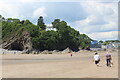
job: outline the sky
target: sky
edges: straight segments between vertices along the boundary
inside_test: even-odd
[[[3,17],[8,18],[19,18],[20,20],[24,20],[29,19],[32,23],[36,24],[39,17],[39,16],[43,16],[44,20],[44,22],[48,25],[49,25],[55,20],[53,19],[58,19],[66,21],[70,26],[78,31],[82,34],[86,34],[91,38],[95,40],[114,40],[118,39],[118,0],[0,0],[0,13]]]

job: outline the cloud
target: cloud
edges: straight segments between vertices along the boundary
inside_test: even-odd
[[[73,23],[69,23],[72,25],[73,25],[76,30],[78,30],[83,33],[89,33],[100,32],[113,31],[117,31],[118,29],[118,27],[117,22],[113,21],[115,22],[109,21],[111,22],[107,21],[109,22],[104,22],[100,21],[99,17],[98,19],[97,17],[98,20],[94,21],[94,19],[88,17],[88,18],[84,20],[76,21]],[[92,21],[93,21],[93,22],[92,23]],[[97,23],[97,21],[98,21],[98,22]]]
[[[0,5],[0,14],[5,17],[12,17],[17,18],[19,15],[19,10],[18,6],[12,4],[6,3],[8,2],[4,3],[6,2],[1,2]]]
[[[15,1],[13,0],[10,2],[9,1],[5,0],[4,1],[0,1],[0,15],[2,15],[3,17],[5,17],[5,18],[17,18],[22,20],[22,19],[26,19],[28,15],[29,15],[30,13],[29,13],[29,9],[28,9],[29,7],[26,7],[27,6],[20,3],[18,1]],[[13,1],[14,1],[14,2]],[[27,10],[27,11],[26,11]],[[27,12],[28,12],[28,13]],[[26,13],[27,13],[27,14]]]
[[[118,29],[118,9],[117,11],[118,6],[116,5],[119,3],[109,3],[97,2],[93,1],[93,2],[80,3],[80,4],[86,13],[87,14],[85,19],[76,21],[72,23],[69,23],[73,26],[74,26],[75,29],[80,31],[80,33],[82,33],[89,34],[91,38],[100,39],[116,39],[117,35],[116,37],[117,33],[116,32]],[[98,36],[99,34],[99,38]]]
[[[112,15],[114,12],[115,8],[118,9],[116,8],[118,3],[110,2],[112,3],[106,3],[103,1],[104,2],[100,2],[90,1],[92,2],[80,3],[80,4],[86,11],[88,14],[99,15]],[[115,4],[116,4],[116,5],[115,6]],[[96,14],[97,13],[99,14]]]
[[[31,19],[29,20],[34,21],[32,20],[39,17],[37,16],[45,16],[43,17],[47,16],[45,12],[46,8],[44,7],[38,6],[37,9],[35,9],[34,4],[35,3],[31,3],[36,1],[38,0],[33,1],[35,0],[16,0],[18,1],[14,0],[10,0],[12,1],[6,0],[3,1],[0,1],[0,15],[1,15],[6,18],[18,18],[22,20],[25,19]]]
[[[46,8],[44,7],[39,7],[41,8],[36,8],[38,9],[34,10],[33,14],[33,18],[35,18],[41,16],[46,17],[47,15],[45,12]]]
[[[22,3],[32,3],[36,1],[37,0],[17,0],[20,1]]]
[[[118,16],[117,3],[103,3],[97,2],[93,1],[95,2],[84,3],[80,3],[80,4],[84,10],[86,14],[87,14],[85,19],[76,21],[72,23],[70,23],[73,27],[74,25],[74,28],[78,30],[82,33],[86,33],[88,34],[98,32],[104,32],[113,31],[117,31],[118,29],[118,23],[117,19],[118,21]]]
[[[68,24],[77,30],[81,32],[79,33],[84,33],[90,35],[91,38],[102,39],[106,39],[111,37],[104,37],[100,36],[99,37],[99,38],[93,36],[97,34],[99,35],[105,33],[105,36],[108,32],[109,34],[109,36],[112,35],[116,35],[114,32],[113,34],[111,33],[118,30],[118,4],[117,2],[118,0],[81,0],[76,0],[77,3],[70,3],[69,4],[69,0],[66,4],[64,1],[66,2],[66,0],[62,1],[60,1],[58,0],[59,3],[55,2],[57,1],[51,0],[56,3],[41,3],[44,2],[50,1],[46,0],[39,0],[41,1],[35,0],[1,0],[0,3],[0,14],[6,18],[11,17],[11,18],[28,19],[34,23],[36,23],[36,21],[39,16],[43,16],[44,18],[45,23],[49,24],[52,21],[56,18],[59,18],[68,22],[70,23]],[[70,1],[71,2],[74,0],[72,0]],[[112,37],[113,38],[115,39],[115,37]],[[50,4],[52,5],[49,5]]]
[[[118,2],[120,0],[17,0],[17,1],[21,2],[25,3],[34,2],[90,2],[94,1],[99,2]],[[8,1],[16,1],[16,0],[5,0]]]
[[[101,26],[100,30],[103,31],[117,31],[118,30],[118,26],[117,22],[114,22],[110,21],[109,23],[102,26]]]
[[[115,39],[117,40],[118,38],[118,31],[112,31],[108,32],[98,32],[89,34],[87,35],[93,39],[98,40],[102,40]]]

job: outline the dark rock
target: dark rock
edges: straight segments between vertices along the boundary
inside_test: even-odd
[[[19,37],[14,37],[16,36],[11,37],[8,41],[4,42],[3,43],[2,48],[10,50],[17,50],[21,51],[26,50],[24,51],[30,50],[28,51],[32,50],[32,46],[31,39],[29,35],[30,34],[26,32],[24,33],[23,34],[23,35]]]

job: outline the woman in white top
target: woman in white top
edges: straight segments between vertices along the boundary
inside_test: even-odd
[[[97,66],[99,66],[100,59],[100,55],[99,57],[98,53],[95,53],[94,57],[94,61]]]

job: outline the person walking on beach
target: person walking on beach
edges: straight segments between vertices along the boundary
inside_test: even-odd
[[[96,52],[94,56],[94,61],[97,66],[99,66],[100,58],[100,57],[97,52]]]
[[[112,57],[110,53],[108,52],[106,55],[106,63],[107,67],[111,67],[112,65]]]
[[[70,54],[71,58],[73,55],[71,52]]]

